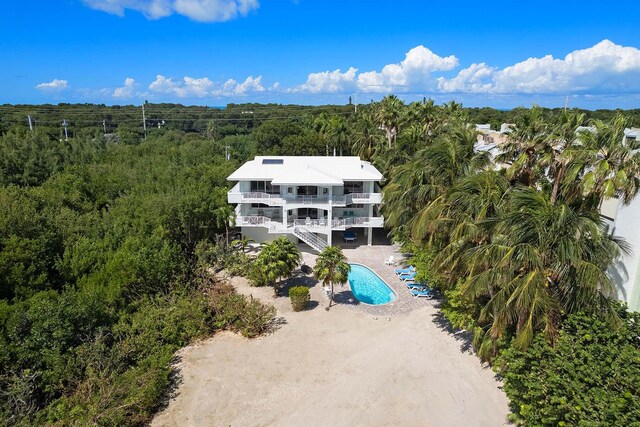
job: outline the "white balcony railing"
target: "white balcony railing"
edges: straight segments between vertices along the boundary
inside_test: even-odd
[[[332,229],[344,229],[352,227],[383,227],[384,223],[384,217],[348,217],[350,218],[336,219],[332,219]]]
[[[294,226],[310,228],[326,228],[328,224],[326,219],[297,219],[293,221],[294,225]]]
[[[331,198],[325,195],[288,195],[272,194],[261,192],[239,192],[239,186],[236,186],[228,192],[228,199],[229,203],[261,203],[270,206],[282,206],[286,204],[299,204],[304,205],[329,204],[330,200],[333,206],[341,207],[345,207],[352,204],[359,204],[380,203],[382,198],[382,193],[353,193],[341,196],[335,196]]]

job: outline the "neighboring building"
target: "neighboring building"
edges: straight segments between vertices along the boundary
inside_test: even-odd
[[[619,199],[613,198],[603,201],[601,208],[601,214],[610,226],[612,233],[625,239],[630,248],[629,254],[623,254],[618,260],[615,270],[611,274],[616,285],[619,299],[627,302],[630,310],[640,311],[640,194],[625,206]],[[625,142],[629,143],[635,140],[640,140],[640,128],[629,128],[624,131]]]
[[[359,157],[323,157],[256,156],[254,160],[248,161],[227,178],[238,182],[228,193],[228,202],[236,205],[236,225],[240,227],[243,234],[259,242],[269,241],[284,234],[296,242],[298,238],[319,252],[332,242],[332,232],[353,228],[362,230],[370,246],[372,241],[372,228],[383,228],[384,220],[379,210],[382,196],[379,184],[385,178],[370,162],[361,161]]]

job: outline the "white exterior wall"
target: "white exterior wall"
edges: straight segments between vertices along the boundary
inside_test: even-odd
[[[283,234],[269,233],[267,229],[262,227],[242,227],[241,230],[242,234],[258,243],[262,243],[272,241],[278,238],[283,236],[288,238],[291,242],[297,243],[297,238],[289,234]]]
[[[636,311],[640,311],[640,197],[636,197],[629,205],[625,206],[620,204],[614,223],[613,235],[622,236],[630,246],[631,253],[627,255],[622,254],[615,268],[611,273],[616,285],[619,299],[627,302],[630,310]]]

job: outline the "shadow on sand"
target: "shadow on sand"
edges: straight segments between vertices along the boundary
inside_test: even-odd
[[[472,352],[473,333],[468,331],[454,328],[448,319],[444,315],[440,309],[441,307],[441,302],[439,301],[434,306],[438,311],[433,316],[433,322],[442,330],[454,337],[460,344],[460,348],[462,352]]]

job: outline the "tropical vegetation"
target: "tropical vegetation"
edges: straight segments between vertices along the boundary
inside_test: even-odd
[[[214,275],[223,269],[234,275],[247,275],[254,284],[274,286],[274,293],[300,263],[300,253],[286,238],[264,245],[256,259],[246,249],[250,240],[233,236],[234,212],[226,203],[227,175],[255,154],[314,155],[357,155],[375,164],[385,176],[383,211],[390,236],[412,254],[421,278],[442,290],[441,310],[454,326],[472,331],[474,348],[482,359],[491,362],[505,380],[505,390],[512,401],[513,421],[524,425],[637,424],[639,339],[636,318],[615,303],[609,270],[617,255],[629,249],[623,240],[613,235],[598,212],[602,202],[613,196],[628,204],[639,191],[638,143],[622,140],[624,127],[640,125],[640,110],[600,111],[523,108],[503,111],[486,108],[464,108],[455,102],[439,105],[428,99],[408,104],[393,95],[371,104],[309,107],[268,104],[232,104],[223,109],[146,103],[146,131],[142,125],[141,107],[84,105],[0,106],[0,423],[10,425],[47,424],[141,425],[147,423],[172,385],[174,350],[224,327],[251,337],[266,332],[275,313],[273,308],[237,294]],[[333,286],[347,281],[348,266],[339,248],[329,247],[319,257],[313,275],[333,292]],[[511,132],[495,159],[488,151],[477,151],[475,123],[512,124]]]
[[[328,246],[316,257],[316,263],[313,269],[313,276],[318,280],[322,282],[323,286],[329,286],[330,290],[329,295],[329,309],[332,305],[334,296],[334,285],[338,284],[342,285],[347,282],[350,269],[350,265],[346,261],[346,257],[343,253],[341,247],[337,246]]]

